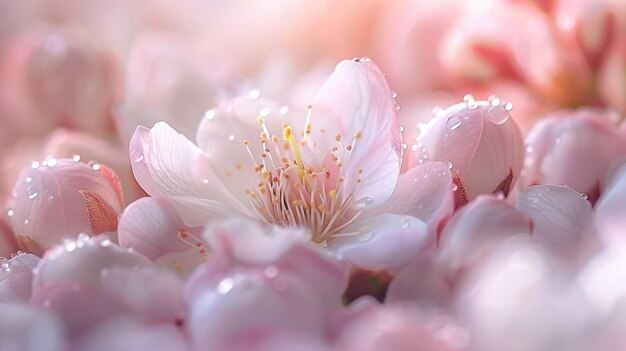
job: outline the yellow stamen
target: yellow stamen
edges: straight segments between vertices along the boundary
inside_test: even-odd
[[[289,142],[292,148],[296,159],[296,163],[299,169],[300,176],[302,177],[304,173],[304,166],[302,158],[296,141],[293,135],[292,130],[290,126],[286,126],[283,130],[283,139]]]

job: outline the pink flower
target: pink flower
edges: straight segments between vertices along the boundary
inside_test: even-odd
[[[460,322],[467,326],[472,336],[472,348],[479,350],[529,350],[566,349],[581,342],[577,338],[583,330],[579,328],[587,316],[584,303],[579,295],[568,291],[568,285],[555,275],[550,257],[526,236],[513,238],[501,243],[473,274],[463,281],[458,291],[454,309],[459,317]]]
[[[78,161],[78,159],[58,159],[50,158],[41,162],[33,161],[31,165],[24,167],[14,188],[14,195],[9,212],[14,231],[22,248],[39,255],[67,236],[76,236],[80,233],[98,234],[106,232],[114,232],[117,228],[118,215],[121,211],[123,204],[122,189],[116,174],[107,166],[94,162],[87,164]]]
[[[186,307],[182,298],[182,281],[172,274],[159,270],[145,257],[137,253],[120,248],[103,235],[92,237],[82,234],[76,239],[67,239],[61,244],[48,251],[38,267],[33,282],[32,303],[52,310],[62,319],[69,333],[76,335],[117,317],[124,316],[135,317],[148,323],[176,325],[182,323],[186,315]]]
[[[605,187],[605,176],[612,161],[626,153],[626,140],[612,123],[608,114],[599,110],[587,109],[580,109],[573,111],[560,111],[539,122],[527,136],[527,155],[525,161],[524,173],[520,185],[522,189],[530,185],[539,184],[565,184],[577,191],[588,195],[591,202],[595,202]],[[590,168],[587,162],[593,161],[594,166]]]
[[[520,211],[529,217],[532,221],[532,228],[533,238],[538,241],[545,250],[556,258],[577,268],[584,257],[590,254],[595,250],[593,241],[589,234],[593,226],[592,206],[585,196],[566,186],[546,185],[539,185],[530,187],[520,194],[517,205]]]
[[[269,225],[301,227],[309,230],[312,241],[344,254],[352,261],[367,268],[387,268],[401,265],[433,241],[425,222],[442,218],[441,213],[449,212],[450,173],[442,163],[434,163],[417,168],[409,175],[400,176],[400,130],[395,102],[382,74],[368,58],[341,62],[319,91],[311,107],[306,111],[293,111],[270,102],[258,99],[258,95],[237,99],[207,113],[198,131],[198,147],[163,123],[158,123],[150,130],[139,126],[131,142],[130,153],[136,178],[150,196],[166,198],[176,206],[187,226],[198,226],[225,215],[254,218]],[[423,192],[412,192],[421,182],[417,175],[424,179],[431,177],[435,178]],[[297,125],[305,125],[301,132],[295,129]]]
[[[435,117],[423,127],[415,145],[410,146],[412,151],[418,153],[415,157],[418,164],[428,161],[445,161],[453,174],[453,181],[456,186],[455,199],[457,207],[465,204],[480,194],[502,193],[506,196],[520,173],[524,156],[522,136],[515,122],[510,116],[511,105],[502,103],[497,97],[491,97],[490,101],[475,101],[471,95],[465,95],[465,102],[454,105],[444,110],[438,111]]]
[[[181,330],[175,326],[171,325],[149,325],[128,317],[122,317],[115,319],[89,331],[86,333],[72,340],[73,349],[85,351],[128,350],[180,351],[190,350],[185,336]]]
[[[276,230],[271,237],[257,222],[241,220],[231,220],[210,226],[205,235],[214,251],[206,263],[199,268],[187,282],[185,296],[190,307],[189,328],[194,346],[199,349],[231,350],[257,348],[287,337],[323,340],[328,332],[328,324],[333,313],[341,307],[341,296],[347,284],[348,270],[346,265],[307,243],[299,230]]]
[[[26,351],[59,351],[66,350],[66,344],[64,332],[62,325],[52,314],[35,307],[23,304],[0,304],[0,314],[3,316],[0,319],[0,339],[3,350],[11,351],[15,350]]]
[[[356,316],[343,327],[336,343],[339,350],[353,351],[396,350],[418,350],[439,351],[466,350],[469,344],[470,337],[466,330],[460,326],[449,316],[443,312],[432,308],[421,308],[415,305],[407,304],[360,306],[366,303],[371,304],[368,300],[359,300],[350,307],[357,310]]]
[[[94,45],[86,38],[74,32],[68,32],[47,29],[41,30],[26,31],[14,37],[6,48],[7,55],[5,63],[1,68],[7,84],[11,86],[5,93],[9,94],[13,110],[21,119],[31,121],[29,125],[30,134],[39,134],[52,126],[62,126],[73,129],[78,129],[102,135],[112,131],[111,108],[119,96],[119,84],[116,64],[112,56]],[[33,133],[32,127],[39,127],[40,133]]]
[[[8,259],[0,256],[0,303],[6,303],[27,302],[31,299],[31,294],[33,271],[41,261],[38,257],[31,254],[19,253]]]
[[[130,248],[137,252],[142,254],[154,261],[159,266],[170,270],[182,277],[186,277],[201,263],[205,262],[209,251],[206,242],[199,236],[203,227],[188,228],[183,222],[173,205],[163,199],[158,199],[150,197],[146,197],[129,204],[121,215],[118,227],[118,234],[120,246],[126,248]]]
[[[116,117],[120,127],[120,132],[126,141],[130,138],[137,125],[151,125],[158,121],[166,121],[186,136],[193,136],[204,113],[209,107],[214,106],[219,82],[210,75],[215,70],[209,70],[213,65],[203,62],[198,52],[194,51],[192,45],[183,38],[172,33],[146,33],[137,38],[130,53],[126,83],[125,100]]]

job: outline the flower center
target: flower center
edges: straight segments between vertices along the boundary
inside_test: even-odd
[[[256,189],[245,190],[253,210],[268,224],[276,225],[308,228],[311,232],[313,241],[326,246],[328,240],[337,235],[342,230],[355,221],[362,211],[363,206],[358,205],[367,199],[355,200],[354,190],[348,193],[344,189],[344,167],[361,136],[360,132],[355,133],[350,144],[343,146],[341,134],[334,137],[334,146],[329,150],[319,150],[317,142],[310,140],[313,129],[311,121],[312,109],[309,105],[304,130],[300,133],[301,139],[298,143],[290,125],[282,124],[282,143],[276,134],[271,134],[263,117],[258,117],[257,121],[262,130],[259,141],[261,150],[259,163],[252,150],[248,140],[244,140],[243,144],[251,158],[259,181]],[[357,185],[361,182],[360,176],[363,172],[360,168],[358,172]],[[323,129],[319,129],[320,135],[327,132]]]

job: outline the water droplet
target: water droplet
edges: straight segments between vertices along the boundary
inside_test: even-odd
[[[367,204],[368,204],[373,201],[372,200],[370,197],[365,197],[361,198],[355,202],[355,206],[357,209],[361,209],[365,208]]]
[[[498,193],[497,191],[496,198],[500,200],[504,200],[505,198],[505,196],[503,192],[499,191]]]
[[[402,107],[398,104],[396,104],[395,107],[396,111],[399,111],[401,108]]]
[[[102,166],[98,163],[93,163],[91,167],[94,170],[99,171],[101,167]]]
[[[279,112],[284,115],[288,113],[289,111],[289,107],[285,105],[280,108]]]
[[[488,101],[490,102],[491,106],[499,106],[501,104],[501,100],[495,95],[492,95],[488,97]]]
[[[406,218],[404,220],[403,218],[402,229],[406,229],[410,228],[410,220]]]
[[[398,94],[396,91],[392,90],[391,93],[392,98],[397,98]]]
[[[420,158],[419,160],[418,158],[418,164],[423,164],[424,163],[424,159]]]
[[[209,179],[206,178],[202,180],[203,184],[208,184],[209,183]]]
[[[374,236],[374,232],[369,228],[362,228],[360,231],[360,236],[358,236],[357,240],[361,242],[365,242],[371,240]]]
[[[131,158],[133,162],[139,162],[143,161],[144,157],[144,153],[137,149],[133,149],[130,154]]]
[[[529,145],[526,146],[526,152],[528,153],[532,153],[534,151],[534,147],[533,146],[529,144]]]
[[[366,63],[371,62],[371,59],[367,57],[357,57],[353,58],[353,61],[359,63]]]
[[[445,164],[448,169],[452,169],[453,168],[453,164],[449,161],[444,161],[443,163]]]
[[[38,196],[38,192],[31,192],[33,193],[28,193],[28,199],[32,199],[31,200],[36,198]]]
[[[71,252],[75,250],[76,248],[76,242],[72,240],[66,240],[63,245],[64,248],[67,252]]]
[[[270,112],[270,108],[268,107],[263,107],[259,112],[259,116],[264,117],[265,117],[269,116]]]
[[[460,127],[462,123],[461,119],[456,115],[453,115],[449,117],[446,122],[447,127],[451,130],[454,130]]]
[[[497,107],[493,107],[489,108],[487,115],[488,119],[492,122],[499,125],[504,123],[508,120],[510,115],[508,111],[500,106],[495,106]]]
[[[402,149],[404,150],[408,148],[408,145],[404,143],[402,143],[401,146]]]
[[[79,162],[81,160],[81,156],[77,154],[73,154],[72,156],[72,160],[75,162]]]
[[[583,199],[587,200],[588,199],[588,195],[584,193],[581,194],[581,195]]]
[[[54,199],[54,195],[50,194],[47,198],[47,200],[51,201],[52,200]]]
[[[400,131],[402,134],[405,130],[405,128],[402,124],[400,127]]]
[[[274,265],[270,265],[266,267],[265,271],[265,275],[270,278],[273,278],[277,276],[279,272],[279,269]]]
[[[513,108],[513,104],[509,102],[510,103],[506,103],[504,106],[505,110],[507,111],[511,111]]]
[[[32,177],[27,177],[25,180],[26,183],[31,183],[32,181]]]
[[[0,257],[0,268],[4,269],[5,270],[9,269],[10,264],[8,259],[4,257]]]
[[[211,110],[206,111],[204,115],[204,118],[208,120],[213,120],[216,116],[216,111],[213,109],[209,109]]]
[[[473,96],[470,94],[466,94],[465,96],[464,94],[463,101],[467,103],[466,104],[469,109],[475,109],[478,105],[475,100]]]
[[[49,167],[53,167],[57,165],[57,160],[54,158],[50,158],[46,160],[47,162],[47,166]]]
[[[221,280],[216,289],[219,294],[225,294],[232,290],[234,286],[234,281],[231,277]]]
[[[411,150],[415,152],[416,150],[417,152],[418,148],[417,144],[413,144],[411,148]]]
[[[457,191],[458,190],[458,186],[456,184],[452,184],[451,186],[451,190],[453,191]]]
[[[40,167],[40,163],[38,161],[34,161],[31,163],[31,167],[34,169],[36,169]]]
[[[15,215],[15,211],[11,208],[10,208],[6,210],[6,215],[9,217],[11,217]]]
[[[251,91],[250,89],[249,95],[248,93],[249,98],[254,100],[259,98],[261,95],[261,91],[258,89],[252,89]]]
[[[30,223],[28,219],[25,219],[24,222],[25,226],[26,225]]]

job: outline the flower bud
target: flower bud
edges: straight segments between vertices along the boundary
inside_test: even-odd
[[[517,125],[510,115],[511,104],[504,104],[495,96],[490,97],[489,101],[475,101],[471,95],[466,95],[463,103],[459,103],[439,112],[424,128],[418,139],[417,150],[418,164],[428,161],[443,161],[449,165],[455,186],[455,199],[457,207],[465,204],[480,194],[496,193],[501,192],[506,196],[521,170],[524,156],[522,135]]]
[[[541,121],[531,130],[526,139],[526,154],[524,173],[519,185],[522,190],[531,185],[540,184],[567,185],[577,191],[588,195],[590,202],[595,202],[605,186],[605,177],[610,165],[617,157],[626,154],[626,141],[612,124],[608,115],[600,110],[586,109],[580,109],[573,111],[563,111],[555,113]]]
[[[57,159],[50,158],[40,162],[36,161],[22,169],[14,190],[11,211],[11,220],[16,237],[22,249],[38,254],[50,248],[66,236],[77,236],[80,232],[92,235],[108,232],[113,232],[117,229],[118,215],[123,208],[122,191],[116,174],[109,167],[94,162],[87,164],[79,162],[74,159]]]

